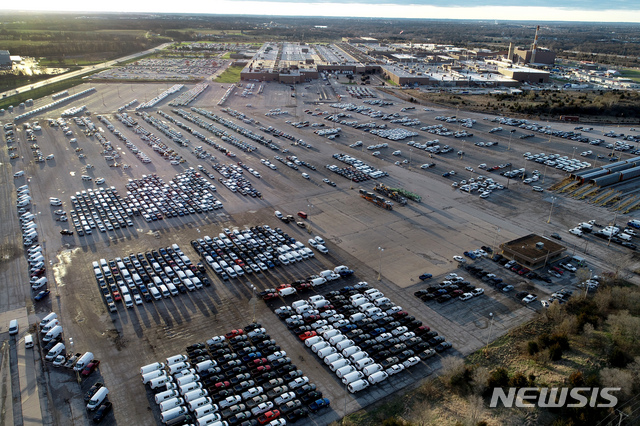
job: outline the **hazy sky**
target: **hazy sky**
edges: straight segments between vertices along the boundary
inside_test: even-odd
[[[333,16],[452,19],[467,19],[553,21],[630,22],[640,23],[640,0],[632,0],[484,0],[343,0],[339,2],[332,0],[316,0],[312,2],[303,2],[299,0],[260,1],[256,0],[217,0],[202,2],[161,1],[153,0],[117,0],[99,1],[77,0],[31,0],[26,4],[20,4],[22,10],[89,12],[138,12],[183,13],[244,14],[258,15]],[[17,3],[6,1],[0,5],[0,10],[14,10]]]

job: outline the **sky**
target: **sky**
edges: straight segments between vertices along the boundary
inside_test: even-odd
[[[332,16],[443,19],[502,20],[537,21],[620,22],[640,23],[640,0],[454,0],[340,0],[315,0],[308,2],[297,0],[215,0],[204,2],[190,2],[146,0],[111,0],[105,1],[69,0],[31,0],[26,4],[21,4],[20,10],[31,11],[83,12],[180,13],[241,14],[283,16]],[[0,11],[16,10],[13,2],[1,2]]]

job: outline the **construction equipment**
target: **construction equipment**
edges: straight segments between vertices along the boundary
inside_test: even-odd
[[[401,205],[407,205],[407,199],[399,194],[396,189],[392,189],[381,183],[377,183],[374,188],[374,192],[375,191],[384,195]]]
[[[421,202],[421,196],[418,195],[402,188],[389,188],[390,192],[391,191],[397,192],[400,195],[418,203]]]
[[[359,191],[361,197],[370,202],[378,206],[387,210],[393,210],[393,203],[385,200],[385,199],[371,192],[367,191],[361,188]]]

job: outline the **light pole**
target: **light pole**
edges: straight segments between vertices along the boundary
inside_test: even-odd
[[[554,204],[555,201],[557,197],[551,197],[552,201],[549,216],[547,222],[548,223],[550,223],[551,216]]]
[[[497,236],[500,231],[500,229],[498,226],[496,229],[496,233],[494,233],[494,238],[492,246],[492,251],[493,249],[495,253],[497,251],[496,248],[496,242]]]
[[[575,154],[577,147],[573,147],[572,160],[574,159],[575,155]]]
[[[384,250],[384,248],[380,247],[378,247],[379,253],[379,264],[378,281],[382,280],[381,279],[381,275],[382,259],[382,254]]]
[[[510,146],[512,138],[512,136],[515,131],[515,129],[512,129],[510,132],[509,140],[508,145],[508,150],[510,150]]]
[[[410,155],[409,164],[413,163],[412,162],[412,153],[413,151],[410,147],[409,152],[410,150]]]
[[[488,346],[491,336],[493,323],[494,317],[493,313],[490,312],[489,314],[490,318],[490,323],[489,334],[487,338],[487,341],[485,349],[485,355],[488,351]]]
[[[253,308],[252,323],[255,323],[256,321],[256,306],[257,302],[256,295],[256,287],[253,285],[251,285],[252,295],[251,304],[252,302]]]

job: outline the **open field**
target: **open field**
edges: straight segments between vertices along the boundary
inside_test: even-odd
[[[332,124],[322,118],[334,112],[335,93],[355,104],[363,103],[347,94],[348,86],[318,81],[297,87],[294,99],[287,84],[265,83],[263,93],[243,96],[239,87],[223,106],[217,106],[229,84],[211,84],[189,107],[203,108],[271,140],[279,150],[270,149],[229,129],[225,131],[258,148],[248,153],[181,117],[167,104],[179,95],[171,95],[147,111],[156,118],[159,111],[204,134],[236,156],[228,156],[167,121],[167,125],[183,133],[188,142],[184,147],[161,135],[161,140],[187,162],[173,165],[140,138],[141,134],[116,119],[116,109],[135,99],[147,101],[167,89],[167,84],[84,84],[76,90],[96,87],[96,91],[73,102],[73,106],[86,105],[91,120],[130,168],[111,167],[95,134],[89,136],[71,119],[67,119],[80,152],[59,127],[48,127],[46,118],[58,118],[68,104],[35,117],[42,126],[35,142],[27,142],[24,128],[18,124],[16,150],[9,151],[6,143],[0,152],[2,193],[2,235],[3,272],[0,276],[1,312],[28,307],[28,324],[34,324],[52,309],[60,316],[66,339],[73,338],[75,352],[91,351],[103,361],[98,372],[79,387],[72,375],[45,362],[41,375],[49,392],[40,399],[51,424],[89,424],[81,394],[98,378],[108,386],[115,411],[107,424],[156,425],[160,416],[151,391],[139,382],[139,367],[185,351],[185,347],[248,324],[253,315],[331,402],[331,408],[312,417],[314,424],[325,425],[387,398],[395,392],[411,389],[442,368],[442,355],[435,356],[377,386],[356,394],[345,393],[344,385],[274,316],[272,309],[302,296],[252,305],[252,284],[261,291],[343,264],[355,270],[355,276],[334,282],[306,294],[323,293],[365,280],[454,345],[446,355],[464,357],[537,315],[541,305],[523,305],[512,295],[490,287],[463,271],[451,257],[484,245],[491,246],[534,232],[545,235],[558,231],[569,249],[582,251],[584,241],[565,232],[579,221],[592,219],[606,224],[612,212],[568,197],[555,200],[552,220],[547,224],[552,199],[550,192],[534,192],[527,184],[477,169],[478,164],[512,163],[516,167],[528,167],[521,154],[535,149],[571,156],[575,142],[544,136],[509,141],[508,133],[488,133],[494,123],[482,119],[485,115],[461,110],[457,115],[476,119],[473,140],[443,139],[455,149],[453,153],[430,157],[426,151],[410,148],[405,141],[390,141],[343,124],[340,137],[332,140],[312,133],[317,127],[294,127],[286,121]],[[304,244],[310,236],[323,236],[330,252],[309,260],[225,281],[207,268],[212,287],[126,308],[118,301],[116,313],[109,313],[92,272],[91,263],[178,244],[193,262],[201,261],[189,241],[229,230],[265,225],[280,228]],[[100,188],[93,182],[101,176],[124,197],[128,180],[154,173],[167,183],[178,173],[200,165],[211,174],[224,209],[148,222],[139,216],[131,216],[135,226],[83,236],[61,236],[58,231],[71,226],[55,220],[54,209],[71,210],[71,198],[77,192]],[[47,262],[51,298],[43,302],[33,302],[16,211],[16,187],[27,183],[33,192],[33,207]],[[346,166],[333,157],[337,152],[351,155],[389,174],[380,180],[388,186],[405,188],[422,196],[422,201],[384,210],[358,196],[358,188],[373,190],[374,180],[355,183],[327,169],[325,165]],[[423,302],[412,294],[452,272],[458,273],[475,285],[487,288],[484,296],[467,301]],[[261,178],[244,175],[264,197],[255,198],[232,191],[221,182],[226,179],[212,168],[215,163],[230,165],[240,162],[260,172]],[[476,262],[493,269],[519,290],[536,291],[541,298],[562,287],[573,287],[577,281],[569,274],[548,284],[529,280],[484,259]],[[629,249],[593,239],[585,256],[597,273],[609,269],[608,258],[630,256]],[[495,191],[486,199],[454,189],[452,181],[476,178],[483,173],[509,189]],[[420,108],[401,113],[429,125],[440,123],[436,115],[455,115],[457,110],[435,106],[428,112]],[[96,116],[106,116],[113,126],[152,160],[143,164]],[[305,228],[283,223],[274,217],[274,209],[290,214],[303,210],[309,215]],[[273,158],[293,155],[317,168],[295,170]],[[383,108],[390,113],[413,105],[379,91],[378,97],[395,104]],[[259,129],[269,126],[312,145],[312,149]],[[544,173],[544,187],[563,179],[566,174],[551,168]],[[30,143],[37,143],[44,155],[53,154],[56,159],[36,164]],[[160,135],[131,108],[126,110],[142,127]],[[249,124],[223,112],[225,106],[245,114]],[[366,145],[389,142],[377,157]],[[434,136],[422,131],[412,139],[422,144]],[[473,145],[477,141],[496,141],[500,144],[489,148]],[[216,158],[195,158],[197,146]],[[49,196],[62,199],[62,207],[49,206]],[[34,109],[51,102],[51,98],[35,99]],[[288,114],[264,116],[276,106]],[[435,277],[424,283],[417,277],[427,271]],[[0,119],[3,124],[11,122],[14,116],[6,112]],[[383,122],[353,113],[355,120]],[[267,168],[260,160],[269,159],[278,169]],[[23,169],[27,177],[13,179],[12,174]],[[593,147],[594,154],[607,154],[605,147]],[[435,161],[435,168],[423,169],[419,165]],[[553,123],[554,128],[570,129],[569,124]],[[364,147],[348,147],[361,139]],[[80,175],[91,175],[92,181],[81,180]],[[336,187],[327,185],[322,179],[335,181]],[[329,98],[326,104],[315,100],[319,97]],[[11,152],[18,153],[18,159],[8,159]],[[221,125],[199,115],[206,123]],[[495,315],[491,330],[489,312]],[[455,170],[454,177],[441,176]]]
[[[240,81],[240,73],[244,67],[238,66],[229,66],[223,73],[217,77],[214,81],[220,83],[235,83]]]

